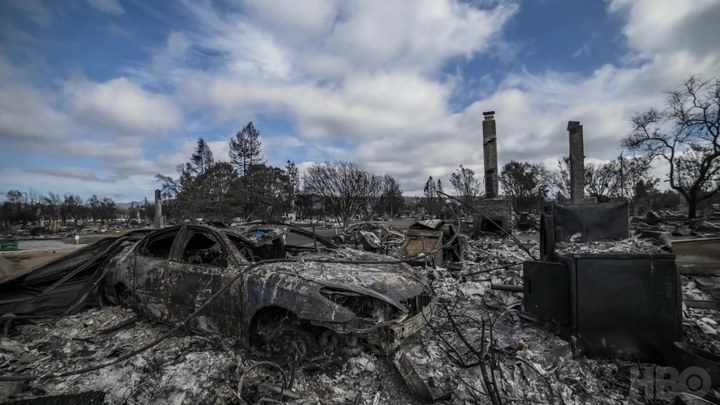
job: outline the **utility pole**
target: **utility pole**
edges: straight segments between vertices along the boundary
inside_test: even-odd
[[[618,158],[620,166],[620,183],[621,197],[625,198],[624,197],[624,189],[625,185],[624,178],[624,165],[623,152],[621,152]]]

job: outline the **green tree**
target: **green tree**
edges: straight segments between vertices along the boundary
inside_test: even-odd
[[[215,163],[212,151],[202,137],[198,139],[194,152],[189,161],[177,165],[176,170],[180,176],[176,179],[162,174],[156,174],[155,178],[161,183],[161,192],[164,199],[175,199],[183,191],[184,187],[188,186],[197,176],[205,173]]]
[[[255,128],[252,122],[249,122],[241,131],[237,132],[234,138],[231,138],[229,146],[229,155],[232,163],[241,177],[247,174],[251,166],[262,163],[263,159],[261,142],[259,137],[259,133]]]
[[[229,150],[229,154],[231,163],[235,168],[240,177],[245,192],[241,194],[246,197],[239,201],[243,207],[244,215],[247,216],[255,210],[255,203],[252,196],[254,195],[256,187],[249,175],[251,168],[256,165],[263,164],[262,147],[259,136],[259,132],[250,121],[240,132],[236,133],[235,137],[230,139]]]
[[[250,206],[252,215],[268,220],[278,218],[282,215],[290,210],[292,205],[291,200],[293,193],[292,181],[285,170],[265,164],[257,164],[250,167],[247,177],[249,183],[253,184],[253,189],[251,197],[252,204]]]
[[[237,205],[232,191],[235,187],[238,177],[232,165],[226,162],[217,162],[207,168],[205,172],[191,179],[183,188],[177,199],[177,209],[181,216],[194,219],[199,217],[214,221],[229,222],[237,213]]]
[[[511,161],[503,166],[499,178],[504,194],[511,199],[515,210],[520,211],[527,210],[537,206],[538,202],[548,196],[551,186],[552,178],[543,165],[526,162]]]
[[[194,152],[191,157],[190,161],[192,164],[189,168],[197,175],[201,175],[205,173],[214,163],[214,159],[213,154],[209,147],[202,137],[199,138]]]

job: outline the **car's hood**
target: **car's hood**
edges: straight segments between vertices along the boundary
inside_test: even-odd
[[[288,272],[328,288],[356,292],[387,301],[402,310],[407,311],[402,301],[418,295],[427,287],[426,281],[415,275],[411,267],[403,263],[386,264],[325,263],[312,261],[313,259],[324,260],[352,261],[357,262],[396,261],[397,259],[387,256],[350,249],[332,249],[317,253],[307,253],[299,256],[300,261],[292,263],[279,263],[274,270]]]

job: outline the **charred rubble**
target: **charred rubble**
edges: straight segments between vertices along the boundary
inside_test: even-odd
[[[424,275],[438,300],[434,314],[424,319],[425,325],[396,348],[384,348],[371,338],[342,338],[302,324],[294,325],[323,342],[319,351],[300,347],[297,339],[271,341],[269,347],[245,346],[233,338],[191,327],[174,332],[151,349],[98,371],[59,378],[0,382],[0,397],[4,401],[64,396],[78,401],[78,395],[98,394],[105,403],[368,403],[417,403],[433,401],[441,403],[644,403],[648,401],[673,402],[682,392],[674,389],[657,390],[648,372],[662,373],[666,364],[658,359],[589,352],[562,323],[533,309],[532,294],[527,294],[528,263],[556,263],[557,257],[592,255],[667,255],[673,253],[660,241],[629,234],[624,238],[592,240],[593,227],[581,231],[569,229],[567,240],[547,249],[548,232],[540,233],[540,242],[529,241],[520,246],[510,238],[488,233],[465,240],[460,269],[439,265],[432,253],[415,258],[415,271]],[[172,331],[170,325],[149,320],[130,309],[117,306],[97,305],[96,295],[81,306],[88,309],[60,317],[50,311],[29,319],[11,318],[0,346],[0,371],[4,375],[41,375],[74,370],[123,356]],[[718,354],[717,310],[706,306],[717,298],[689,275],[679,275],[681,330],[676,342],[684,349],[691,347]],[[311,249],[292,252],[310,270],[324,266],[311,260],[329,257],[351,261],[379,260],[375,254],[348,249],[332,250],[317,247],[311,234],[305,242]],[[258,246],[245,252],[250,258],[270,254],[285,234],[281,226],[253,224],[242,232]],[[685,254],[678,259],[678,269],[690,269],[697,259]],[[716,388],[701,392],[709,400],[720,398]],[[404,257],[399,246],[382,258]],[[337,271],[353,272],[353,264],[337,264]],[[520,286],[521,293],[496,286]],[[618,319],[613,327],[630,328]],[[541,261],[533,261],[526,250]],[[353,296],[337,297],[345,301]],[[355,305],[342,300],[341,305]]]

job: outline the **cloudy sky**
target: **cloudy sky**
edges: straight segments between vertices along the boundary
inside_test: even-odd
[[[663,104],[663,90],[672,89],[691,74],[720,77],[720,0],[308,0],[218,1],[70,0],[66,1],[0,0],[0,194],[8,190],[109,195],[122,202],[153,195],[155,173],[172,175],[176,164],[188,158],[198,137],[208,140],[217,159],[226,160],[228,139],[251,119],[260,132],[268,163],[282,166],[288,158],[301,165],[330,160],[361,161],[370,171],[394,175],[409,194],[419,193],[428,175],[445,179],[459,164],[482,171],[481,112],[496,110],[500,164],[512,159],[551,163],[567,152],[567,120],[578,120],[584,124],[586,156],[591,159],[611,159],[619,155],[618,140],[629,131],[628,118],[636,111]]]

